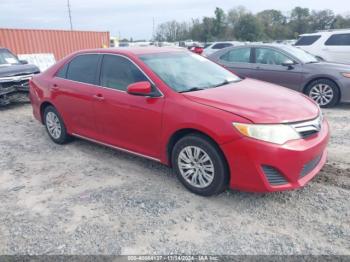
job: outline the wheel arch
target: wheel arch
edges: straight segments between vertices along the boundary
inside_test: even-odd
[[[329,76],[316,76],[318,77],[313,77],[307,80],[308,81],[304,84],[303,89],[303,93],[305,94],[307,87],[313,82],[319,80],[323,80],[321,79],[327,80],[332,82],[336,85],[340,92],[340,90],[339,85],[335,79],[333,77]]]
[[[341,99],[342,95],[341,90],[339,86],[339,85],[336,80],[329,76],[316,76],[318,77],[314,77],[308,80],[304,86],[302,91],[306,96],[306,90],[311,83],[318,80],[323,80],[321,79],[327,80],[333,82],[336,86],[339,92],[339,94],[338,103]]]
[[[44,113],[45,109],[49,106],[51,106],[55,107],[52,103],[48,101],[45,101],[41,103],[40,106],[40,111],[41,123],[44,124]]]
[[[221,149],[218,142],[208,134],[198,129],[192,128],[183,128],[176,131],[172,134],[168,140],[166,147],[166,160],[167,164],[171,167],[172,166],[171,162],[172,152],[175,145],[180,139],[190,134],[198,134],[210,140],[215,146],[219,151],[223,158],[228,169],[226,170],[230,171],[229,170],[228,162],[224,153]]]

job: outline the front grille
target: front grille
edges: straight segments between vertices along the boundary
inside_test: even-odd
[[[22,81],[12,82],[4,82],[0,83],[0,87],[5,89],[8,88],[13,88],[13,87],[18,89],[19,90],[28,90],[29,88],[29,80],[20,80]]]
[[[279,171],[274,168],[270,166],[264,165],[262,165],[262,168],[264,172],[267,179],[271,185],[280,185],[287,184],[288,182],[282,175]]]
[[[319,115],[317,118],[312,120],[295,123],[289,125],[292,127],[296,130],[303,139],[307,138],[316,134],[321,130],[323,118],[322,119],[322,115]]]
[[[300,178],[301,178],[309,174],[319,163],[322,157],[322,155],[320,155],[318,156],[312,160],[305,164],[300,174]]]
[[[306,138],[311,137],[313,135],[318,133],[320,131],[314,130],[307,130],[309,131],[305,131],[299,132],[300,136],[305,139]]]

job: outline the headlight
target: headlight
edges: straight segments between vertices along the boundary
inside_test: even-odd
[[[350,72],[343,72],[345,73],[341,73],[344,77],[349,78],[350,78]]]
[[[233,126],[242,134],[248,137],[254,138],[260,140],[277,144],[283,144],[289,140],[300,139],[300,136],[291,126],[282,124],[253,124],[233,123]]]

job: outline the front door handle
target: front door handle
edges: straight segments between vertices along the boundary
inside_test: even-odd
[[[52,87],[53,90],[58,90],[59,88],[60,87],[56,84],[53,84]]]
[[[104,98],[102,94],[97,94],[93,96],[95,99],[100,101],[104,100]]]

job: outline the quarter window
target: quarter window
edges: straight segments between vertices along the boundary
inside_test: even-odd
[[[127,86],[133,83],[143,81],[148,81],[147,77],[131,62],[127,59],[123,57],[115,55],[104,55],[102,63],[101,75],[100,80],[102,86],[124,91],[127,91]]]
[[[279,52],[272,49],[266,48],[256,48],[256,63],[262,64],[277,65],[281,65],[286,61],[291,59]]]
[[[68,67],[68,63],[66,64],[62,67],[61,68],[56,74],[56,76],[62,78],[66,78],[67,71]]]
[[[227,52],[220,57],[220,59],[228,62],[239,63],[250,63],[250,59],[251,49],[249,48],[237,48],[239,49],[234,49]]]
[[[295,44],[295,46],[307,46],[311,45],[317,41],[321,36],[319,35],[312,35],[310,36],[301,36]]]
[[[325,43],[325,45],[332,46],[349,46],[350,44],[350,34],[335,34],[331,36],[330,37]]]
[[[80,82],[91,84],[96,84],[96,79],[99,57],[99,55],[95,54],[87,54],[85,55],[79,55],[72,60],[69,64],[66,76],[67,79]]]

